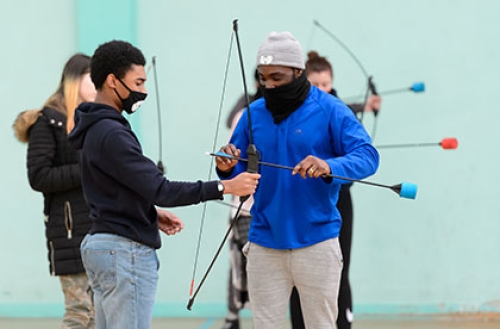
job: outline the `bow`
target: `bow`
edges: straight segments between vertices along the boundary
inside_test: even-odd
[[[421,93],[425,91],[425,84],[422,82],[415,82],[409,87],[395,89],[384,91],[379,94],[373,81],[373,76],[369,75],[359,59],[356,56],[340,39],[322,25],[316,20],[314,20],[314,25],[318,27],[342,47],[356,63],[362,72],[367,82],[367,88],[364,97],[361,114],[358,118],[362,122],[364,114],[364,108],[368,100],[369,92],[373,95],[387,95],[410,91],[416,93]],[[445,138],[439,143],[421,143],[403,144],[385,145],[375,146],[378,148],[389,148],[412,147],[430,146],[439,145],[444,149],[456,149],[458,145],[456,138]],[[377,117],[379,109],[374,109],[374,114],[375,118],[372,131],[372,140],[374,140],[377,126]],[[345,97],[344,100],[352,100],[360,97],[354,96],[356,97]]]
[[[155,90],[156,94],[157,110],[158,133],[159,143],[159,154],[158,159],[157,166],[161,173],[163,174],[165,173],[165,169],[162,160],[162,136],[161,113],[159,93],[159,92],[157,76],[156,63],[156,56],[152,56],[152,63],[151,65],[153,69],[154,74]]]
[[[364,115],[364,110],[370,93],[373,95],[378,95],[375,84],[373,82],[373,76],[370,76],[367,71],[364,67],[361,62],[349,48],[337,37],[333,33],[327,29],[316,20],[313,20],[314,24],[321,30],[326,33],[329,37],[338,43],[349,55],[355,62],[360,69],[365,78],[367,82],[367,86],[363,101],[361,115],[360,113],[359,119],[362,123]],[[379,109],[374,109],[374,115],[376,119],[378,114]],[[375,125],[376,120],[373,124]]]
[[[362,110],[359,115],[358,118],[362,124],[364,114],[364,109],[367,103],[370,92],[373,95],[379,95],[376,88],[375,84],[373,82],[373,76],[369,75],[367,71],[361,62],[351,50],[336,36],[329,30],[327,29],[316,20],[313,20],[314,24],[324,32],[332,39],[342,47],[355,62],[361,71],[365,78],[367,82],[367,86],[366,91],[364,95],[362,106]],[[388,91],[384,93],[393,93],[405,91],[412,91],[416,93],[422,92],[425,90],[425,86],[423,82],[418,82],[413,84],[410,88],[406,88]],[[373,123],[372,134],[372,139],[376,138],[375,137],[379,109],[373,109],[375,119]],[[354,98],[352,97],[348,97],[344,99],[350,98]]]
[[[247,171],[253,173],[258,173],[258,153],[255,145],[253,142],[251,119],[249,104],[250,102],[247,87],[241,49],[238,32],[238,24],[236,18],[233,22],[233,33],[231,34],[231,38],[225,72],[223,87],[219,109],[217,125],[213,146],[213,150],[215,151],[222,109],[229,66],[233,41],[235,35],[243,83],[245,99],[245,107],[247,111],[249,126],[248,124],[250,142],[247,149],[248,161]],[[187,309],[191,310],[193,304],[195,299],[219,255],[227,239],[239,216],[239,214],[245,201],[251,196],[249,195],[240,197],[240,203],[220,244],[214,256],[201,280],[199,285],[193,294],[194,286],[194,280],[196,273],[198,259],[202,232],[206,210],[206,203],[204,203],[197,248],[194,265],[189,295],[190,297],[188,302]],[[211,163],[209,173],[209,181],[213,170],[213,160]]]

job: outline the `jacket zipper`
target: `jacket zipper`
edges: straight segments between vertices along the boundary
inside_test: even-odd
[[[49,242],[50,250],[50,255],[51,271],[51,275],[54,276],[55,276],[55,253],[54,246],[52,241]]]
[[[68,201],[66,201],[64,205],[64,222],[67,232],[67,237],[68,239],[72,239],[73,221],[72,215],[70,202]]]

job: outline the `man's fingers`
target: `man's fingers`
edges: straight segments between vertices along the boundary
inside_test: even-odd
[[[329,169],[328,164],[324,161],[316,157],[310,155],[305,158],[299,163],[295,166],[292,172],[292,176],[298,173],[302,176],[301,177],[305,179],[309,177],[310,178],[317,178],[326,174],[329,173]]]
[[[217,165],[220,170],[228,170],[235,166],[236,165],[238,161],[227,157],[216,157],[216,161]],[[241,152],[232,144],[228,144],[228,145],[221,147],[220,150],[222,152],[235,157],[239,157]]]

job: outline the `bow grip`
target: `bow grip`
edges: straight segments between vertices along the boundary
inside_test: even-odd
[[[370,76],[368,80],[369,87],[370,91],[373,95],[378,95],[375,85],[373,82],[373,76]]]
[[[374,95],[378,96],[378,94],[375,85],[372,80],[373,78],[373,76],[370,76],[368,79],[368,86],[372,95]],[[375,118],[378,115],[379,109],[374,108],[373,111]]]
[[[258,163],[259,159],[258,152],[255,145],[253,144],[249,144],[247,148],[247,156],[248,160],[247,165],[247,172],[254,173],[258,173]],[[250,196],[251,195],[247,195],[245,196],[241,196],[240,198],[240,202],[243,202],[247,200]]]

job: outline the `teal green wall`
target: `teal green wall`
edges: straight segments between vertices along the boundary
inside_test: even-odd
[[[349,46],[374,78],[380,91],[409,86],[415,81],[425,81],[427,89],[423,94],[405,93],[384,97],[382,111],[378,118],[375,144],[438,142],[444,137],[456,136],[460,143],[458,151],[446,151],[436,148],[381,150],[381,168],[370,180],[391,185],[405,180],[420,185],[416,201],[405,200],[388,190],[359,185],[354,186],[355,221],[351,273],[355,307],[358,314],[446,313],[453,312],[500,311],[500,266],[496,260],[500,252],[500,205],[497,201],[498,167],[500,155],[496,150],[500,117],[496,104],[500,66],[500,25],[496,16],[500,9],[498,1],[446,0],[401,1],[397,0],[314,1],[314,7],[304,1],[167,1],[163,0],[107,1],[10,1],[0,13],[2,51],[0,55],[6,73],[0,82],[6,113],[1,129],[5,159],[0,165],[2,205],[5,210],[0,226],[0,264],[0,316],[59,316],[62,298],[57,279],[49,276],[43,235],[42,198],[28,187],[25,168],[25,147],[13,138],[11,124],[20,110],[40,106],[56,86],[64,62],[75,50],[91,53],[98,44],[110,39],[124,38],[140,46],[149,62],[156,55],[162,113],[164,160],[169,178],[175,180],[206,179],[210,160],[203,155],[212,145],[233,18],[239,18],[241,39],[249,84],[258,45],[270,30],[291,30],[307,50],[316,49],[334,63],[336,87],[342,97],[364,92],[363,75],[343,50],[312,25],[316,18]],[[191,312],[186,309],[202,206],[173,209],[186,221],[183,234],[163,239],[164,245],[159,254],[161,265],[155,314],[173,316],[222,316],[224,312],[228,258],[225,249],[202,289]],[[197,277],[198,283],[224,233],[229,210],[218,204],[208,204]],[[155,83],[150,79],[148,101],[133,118],[134,127],[140,135],[146,153],[156,161],[158,153]],[[237,59],[233,51],[223,112],[225,117],[243,89]],[[228,132],[223,127],[216,145],[225,144]],[[363,122],[369,131],[373,130],[374,118],[368,115]]]
[[[77,0],[75,1],[76,36],[77,48],[81,51],[92,54],[98,45],[114,39],[121,40],[125,40],[134,44],[137,43],[137,0]]]
[[[0,165],[0,196],[3,215],[0,224],[0,262],[2,270],[0,276],[0,315],[21,315],[28,314],[34,309],[42,308],[47,301],[61,301],[62,295],[57,279],[49,277],[44,236],[44,227],[42,213],[43,197],[29,188],[25,167],[26,155],[26,146],[14,139],[11,126],[17,114],[23,110],[40,107],[57,86],[64,63],[75,51],[74,3],[66,0],[55,0],[50,2],[21,0],[3,3],[0,12],[0,34],[2,73],[0,85],[4,114],[0,129],[3,156]],[[12,304],[20,304],[25,307],[13,313],[11,309]]]

